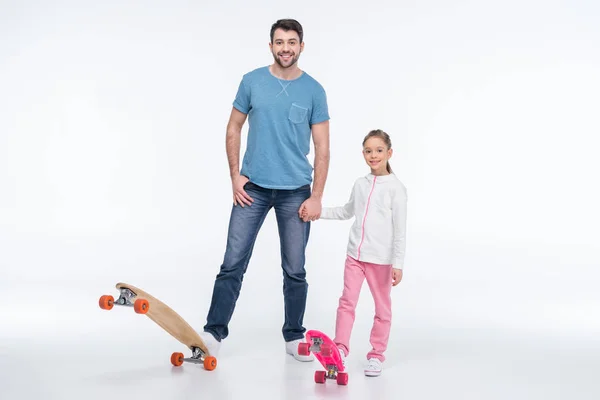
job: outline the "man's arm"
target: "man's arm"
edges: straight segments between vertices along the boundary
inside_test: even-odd
[[[231,180],[232,180],[233,200],[235,205],[240,204],[243,208],[244,204],[250,205],[253,200],[245,191],[243,187],[249,179],[240,175],[240,165],[239,161],[240,155],[241,131],[247,117],[247,115],[232,107],[232,109],[226,131],[226,150]]]
[[[325,121],[320,123],[312,125],[312,134],[315,150],[314,175],[313,186],[310,198],[303,203],[298,211],[300,217],[304,222],[313,221],[320,218],[322,207],[322,199],[327,178],[330,158],[329,133],[329,121]]]
[[[330,158],[330,146],[329,121],[325,121],[312,126],[312,133],[315,150],[314,179],[311,197],[319,198],[319,203],[322,199],[328,174]]]
[[[241,131],[246,119],[247,115],[232,107],[232,109],[226,130],[226,150],[230,173],[232,179],[238,176],[240,171],[239,163],[241,136]]]

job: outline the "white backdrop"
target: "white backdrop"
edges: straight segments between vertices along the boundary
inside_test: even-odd
[[[295,17],[304,25],[306,46],[299,65],[323,84],[328,94],[331,117],[331,165],[323,205],[340,205],[347,199],[354,178],[368,172],[360,154],[362,137],[372,128],[389,131],[396,151],[391,164],[408,189],[409,205],[405,281],[394,290],[394,330],[449,325],[464,328],[483,326],[505,332],[592,338],[600,331],[598,283],[600,279],[598,157],[600,70],[600,7],[592,1],[373,1],[359,5],[329,2],[200,2],[170,1],[0,1],[0,298],[3,335],[41,325],[45,329],[94,331],[98,296],[113,292],[117,280],[140,285],[176,308],[199,330],[204,323],[213,281],[223,257],[231,196],[224,142],[225,127],[240,78],[246,71],[273,62],[268,47],[270,25],[278,18]],[[307,327],[332,331],[340,288],[349,222],[319,221],[313,224],[307,267],[310,286]],[[232,324],[232,337],[251,327],[256,316],[272,315],[264,329],[279,330],[282,320],[281,274],[276,224],[272,214],[261,231]],[[372,302],[365,291],[358,317],[365,333],[370,325]],[[75,303],[63,306],[76,288]]]

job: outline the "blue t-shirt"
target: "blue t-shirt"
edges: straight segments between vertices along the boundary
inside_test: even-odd
[[[240,173],[257,185],[273,189],[294,189],[312,182],[312,167],[306,156],[310,153],[311,126],[329,119],[328,107],[325,90],[317,81],[305,72],[298,78],[291,80],[284,80],[274,77],[267,66],[254,70],[244,75],[233,104],[236,109],[248,116],[249,129],[247,143]]]

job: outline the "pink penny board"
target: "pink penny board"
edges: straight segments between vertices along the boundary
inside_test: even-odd
[[[347,385],[348,381],[348,375],[342,362],[340,353],[336,345],[327,335],[320,331],[316,330],[310,330],[306,332],[306,342],[300,343],[298,350],[300,355],[308,355],[312,351],[317,359],[325,369],[325,371],[319,370],[315,371],[315,383],[325,383],[326,379],[335,379],[339,385]]]

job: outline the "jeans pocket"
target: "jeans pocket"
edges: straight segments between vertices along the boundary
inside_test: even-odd
[[[296,124],[305,123],[307,120],[308,110],[309,109],[292,102],[291,108],[290,106],[288,118],[292,123]]]

